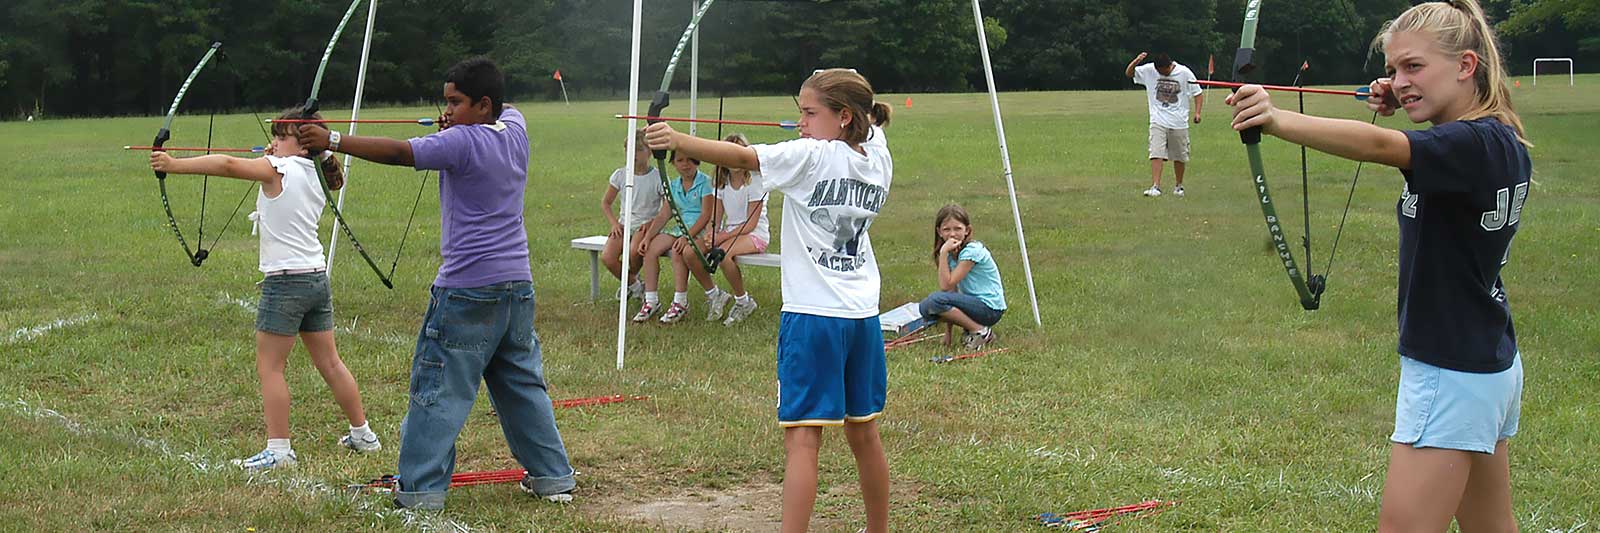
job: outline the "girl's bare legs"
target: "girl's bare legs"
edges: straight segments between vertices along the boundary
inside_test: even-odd
[[[727,255],[720,265],[720,267],[729,283],[733,295],[738,296],[746,294],[742,272],[734,259],[741,255],[757,253],[754,238],[748,235],[742,235],[732,240],[726,247]]]
[[[279,335],[257,330],[256,335],[256,363],[264,416],[268,439],[290,439],[289,414],[290,397],[284,373],[287,358],[295,342],[295,337]]]
[[[686,238],[678,238],[674,243],[674,248],[672,253],[674,282],[674,291],[678,293],[687,292],[690,273],[689,263],[695,264],[695,268],[704,268],[699,265],[702,259],[690,256],[695,253],[695,249],[689,245]],[[683,253],[678,253],[676,246],[680,242],[683,246]],[[707,291],[712,287],[706,286]],[[707,276],[707,282],[711,281]]]
[[[653,292],[657,291],[659,286],[660,257],[669,251],[676,238],[666,234],[657,234],[652,239],[643,256],[643,264],[640,270],[640,274],[646,291]]]
[[[886,533],[888,529],[888,510],[890,483],[889,471],[876,420],[860,423],[845,422],[844,430],[856,462],[860,487],[866,512],[868,533]]]
[[[1499,440],[1493,455],[1471,454],[1472,465],[1463,497],[1456,511],[1456,519],[1462,531],[1517,532],[1518,528],[1513,514],[1509,470],[1508,445],[1507,440]]]
[[[304,343],[316,368],[330,388],[336,401],[346,416],[351,427],[360,427],[367,423],[357,383],[338,355],[333,330],[319,332],[301,332],[301,339]]]
[[[1445,532],[1453,517],[1468,500],[1463,497],[1476,466],[1473,452],[1433,448],[1416,448],[1407,444],[1393,443],[1382,498],[1379,520],[1379,532]],[[1509,511],[1509,488],[1506,498]],[[1497,452],[1504,448],[1497,446]]]
[[[602,263],[612,275],[620,280],[622,275],[621,266],[622,268],[621,253],[621,239],[608,239],[601,253],[600,259]],[[629,255],[632,266],[629,271],[637,274],[642,263],[642,256],[631,253]]]
[[[822,427],[789,427],[784,429],[785,466],[782,495],[781,531],[785,533],[805,533],[808,529],[812,511],[815,503],[818,478],[818,457]]]

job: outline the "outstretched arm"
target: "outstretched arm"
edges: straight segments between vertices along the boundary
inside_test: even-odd
[[[754,149],[729,142],[704,139],[675,131],[668,123],[660,122],[649,126],[645,129],[647,145],[653,150],[676,150],[695,159],[726,167],[744,169],[759,172],[759,160]]]
[[[269,183],[281,176],[266,158],[241,158],[227,155],[215,154],[186,158],[173,158],[167,152],[151,152],[150,160],[151,168],[156,171],[180,174],[206,174],[264,183]]]
[[[414,166],[415,162],[410,143],[406,141],[382,137],[343,135],[339,146],[335,151],[348,154],[372,162],[390,165]],[[309,124],[300,125],[297,133],[300,145],[310,153],[319,153],[329,149],[330,130]]]
[[[1353,160],[1377,163],[1401,169],[1409,169],[1411,152],[1409,140],[1402,132],[1354,120],[1314,117],[1277,108],[1272,104],[1269,93],[1257,85],[1246,85],[1224,101],[1234,107],[1233,129],[1241,131],[1259,125],[1265,133],[1333,155]]]

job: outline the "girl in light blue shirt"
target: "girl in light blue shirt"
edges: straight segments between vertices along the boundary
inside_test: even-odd
[[[949,204],[939,210],[934,220],[933,256],[939,283],[939,291],[932,293],[919,304],[920,312],[930,320],[937,320],[965,328],[963,343],[968,349],[979,350],[996,339],[991,327],[998,322],[1006,309],[1003,287],[998,269],[991,254],[981,242],[972,240],[972,226],[967,212],[959,205]]]

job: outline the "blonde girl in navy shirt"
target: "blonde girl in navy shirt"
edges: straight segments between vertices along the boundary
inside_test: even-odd
[[[675,149],[715,164],[762,173],[767,188],[784,194],[781,261],[782,303],[777,359],[779,385],[778,422],[784,429],[785,463],[781,530],[787,533],[806,532],[816,497],[819,452],[823,427],[843,427],[858,470],[868,533],[888,531],[889,474],[877,426],[886,398],[886,369],[878,312],[880,277],[868,230],[886,200],[894,169],[882,127],[890,120],[890,107],[874,101],[870,83],[851,69],[818,70],[803,83],[798,96],[801,138],[771,145],[742,146],[678,133],[662,122],[645,129],[651,149]]]
[[[1514,257],[1509,250],[1524,210],[1532,169],[1521,121],[1514,112],[1496,39],[1476,0],[1417,4],[1389,23],[1373,44],[1385,52],[1391,77],[1373,81],[1369,108],[1386,116],[1402,111],[1413,123],[1430,122],[1433,127],[1417,131],[1393,130],[1355,121],[1311,117],[1276,108],[1259,86],[1246,86],[1227,100],[1235,108],[1234,129],[1261,127],[1265,133],[1342,157],[1396,167],[1405,180],[1396,209],[1400,229],[1398,299],[1400,374],[1390,458],[1379,518],[1379,531],[1445,531],[1453,519],[1463,531],[1514,531],[1507,440],[1517,433],[1523,375],[1507,294],[1499,273]]]

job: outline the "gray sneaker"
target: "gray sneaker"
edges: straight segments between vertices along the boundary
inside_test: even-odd
[[[716,289],[713,293],[707,296],[707,310],[706,321],[716,321],[721,318],[729,303],[733,301],[734,297],[729,293],[720,289]]]
[[[966,348],[973,350],[981,350],[987,345],[995,340],[995,335],[992,328],[989,328],[982,333],[969,333],[964,335],[963,342]]]
[[[743,320],[755,311],[758,306],[752,296],[742,300],[735,298],[733,303],[723,324],[728,326]]]

